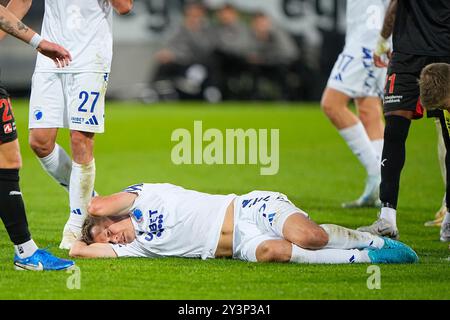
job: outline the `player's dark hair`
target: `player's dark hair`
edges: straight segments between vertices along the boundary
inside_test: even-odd
[[[92,228],[99,224],[105,219],[91,216],[87,216],[84,222],[83,223],[81,233],[81,238],[80,240],[84,242],[88,245],[94,243],[94,237],[92,233]]]
[[[427,66],[422,70],[419,81],[420,91],[420,99],[423,106],[428,109],[432,109],[442,107],[442,103],[450,97],[450,64],[444,63],[434,63]]]

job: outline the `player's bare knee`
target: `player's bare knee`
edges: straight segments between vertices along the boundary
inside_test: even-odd
[[[374,110],[361,109],[360,108],[358,117],[362,123],[366,128],[372,126],[372,125],[382,121],[381,118],[381,111],[379,111],[374,108]]]
[[[42,158],[48,156],[53,150],[55,146],[55,145],[54,141],[46,139],[42,137],[37,136],[33,135],[30,135],[29,140],[29,144],[31,148],[38,157]]]
[[[324,113],[329,117],[332,117],[337,111],[336,105],[335,105],[330,101],[327,99],[322,99],[321,104],[321,108]]]
[[[286,241],[281,242],[276,240],[272,241],[268,240],[261,243],[258,247],[256,251],[256,257],[258,262],[286,262],[290,260],[290,244],[289,247],[285,244],[289,243]]]
[[[323,248],[324,247],[328,244],[329,240],[329,237],[327,233],[324,229],[319,226],[318,227],[314,229],[314,243],[317,249]]]
[[[320,249],[327,245],[329,238],[327,233],[320,227],[318,226],[313,228],[309,228],[305,230],[295,239],[294,243],[303,248],[308,249]]]

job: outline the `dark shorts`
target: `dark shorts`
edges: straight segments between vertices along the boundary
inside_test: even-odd
[[[427,65],[432,63],[441,62],[450,63],[450,56],[443,57],[421,56],[406,54],[394,52],[388,68],[384,92],[384,113],[400,110],[408,110],[414,112],[414,118],[418,119],[423,117],[424,111],[419,98],[420,94],[418,81],[420,76],[421,70]]]
[[[11,106],[9,95],[5,88],[0,84],[0,144],[10,142],[16,140],[17,138],[16,124],[15,121]]]

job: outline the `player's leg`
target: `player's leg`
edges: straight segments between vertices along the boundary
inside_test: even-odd
[[[445,164],[446,150],[443,138],[442,129],[439,118],[435,118],[436,129],[437,133],[437,140],[438,158],[441,172],[443,179],[445,185],[446,182],[446,171]],[[436,226],[440,227],[447,211],[446,202],[446,194],[444,194],[443,200],[440,208],[435,214],[435,219],[430,221],[425,222],[425,226]]]
[[[450,116],[449,111],[445,110],[441,112],[440,117],[439,117],[441,125],[442,131],[442,135],[446,149],[445,163],[447,169],[450,168],[450,152],[448,152],[450,149],[450,129],[448,125],[450,120]],[[444,242],[450,242],[450,213],[448,210],[444,217],[441,225],[440,236],[440,240]],[[450,170],[446,170],[446,207],[450,209]]]
[[[377,180],[371,177],[379,177],[379,162],[377,158],[377,153],[372,144],[362,122],[348,107],[349,100],[358,97],[369,95],[366,83],[374,81],[366,81],[370,75],[370,80],[376,79],[376,72],[367,68],[366,53],[353,50],[354,51],[343,52],[340,54],[330,74],[325,91],[322,96],[321,104],[324,112],[331,121],[365,169],[369,180]],[[342,203],[344,207],[376,206],[378,204],[364,193],[361,197],[355,201],[347,203]],[[370,85],[368,89],[375,90],[375,85],[373,89]]]
[[[369,226],[357,228],[359,231],[368,232],[378,235],[391,237],[395,239],[398,238],[398,233],[396,216],[396,212],[398,197],[401,172],[405,163],[406,153],[406,141],[413,116],[413,112],[406,110],[399,110],[391,112],[385,114],[386,124],[384,136],[384,144],[382,156],[381,170],[380,198],[382,205],[381,210],[379,215],[379,219]]]
[[[366,131],[371,143],[375,150],[379,160],[381,161],[381,157],[383,148],[384,136],[384,123],[382,119],[382,102],[380,98],[376,97],[365,97],[363,98],[356,98],[355,102],[358,112],[358,116],[362,123]]]
[[[358,230],[393,238],[399,238],[396,215],[401,172],[405,163],[406,151],[406,142],[412,119],[420,119],[423,115],[423,108],[419,102],[419,88],[417,80],[424,65],[428,63],[429,58],[399,53],[394,53],[390,62],[387,79],[385,86],[384,109],[385,121],[384,142],[381,165],[380,199],[382,203],[382,207],[379,215],[379,219],[369,226],[358,228]]]
[[[63,89],[63,76],[59,74],[45,73],[34,73],[32,80],[32,85],[30,101],[29,124],[30,131],[29,136],[29,142],[30,146],[38,158],[45,171],[68,191],[68,186],[71,168],[71,161],[66,151],[55,142],[56,140],[58,129],[65,126],[65,99]]]
[[[333,88],[327,87],[322,97],[321,105],[324,112],[336,128],[354,154],[365,168],[368,178],[370,181],[379,179],[379,163],[376,152],[362,123],[354,113],[347,107],[350,98],[345,94]],[[356,206],[374,205],[374,200],[369,199],[368,195],[364,195],[353,205],[342,204],[346,207],[349,206],[353,207]],[[378,178],[373,179],[372,177]]]
[[[270,262],[288,262],[308,264],[341,264],[364,263],[413,263],[419,261],[416,253],[410,248],[406,246],[402,247],[385,249],[361,250],[355,249],[326,249],[312,250],[304,249],[286,240],[280,239],[269,239],[261,241],[263,239],[256,239],[256,241],[250,241],[245,249],[248,253],[243,257],[252,257],[251,251],[255,251],[255,260],[247,260],[247,261]],[[256,245],[256,249],[252,248]]]
[[[269,236],[261,234],[239,244],[239,251],[233,257],[241,260],[253,262],[288,262],[312,264],[333,264],[356,263],[370,263],[369,251],[362,251],[355,249],[350,250],[338,249],[329,249],[311,250],[302,248],[284,239],[279,239]]]
[[[94,149],[94,133],[77,131],[70,131],[71,143],[71,147],[73,158],[69,185],[70,215],[64,229],[64,234],[60,247],[64,249],[69,249],[72,243],[81,233],[81,228],[87,213],[87,207],[93,193],[95,180],[95,163],[93,151]]]
[[[305,249],[317,249],[328,248],[349,249],[382,248],[386,242],[382,238],[368,233],[348,229],[340,226],[328,224],[320,226],[310,219],[306,213],[297,207],[283,194],[271,192],[256,192],[249,194],[250,200],[243,202],[249,206],[255,201],[250,199],[259,200],[260,207],[256,206],[258,210],[256,222],[258,226],[259,230],[265,230],[298,246]]]
[[[324,229],[308,219],[306,213],[295,207],[283,194],[272,192],[252,192],[237,199],[235,203],[236,207],[235,216],[235,232],[233,242],[233,257],[245,261],[278,262],[317,263],[350,263],[359,262],[390,263],[414,262],[418,259],[413,250],[404,245],[393,245],[386,248],[361,251],[357,249],[321,249],[331,241],[337,243],[334,230],[329,237]],[[297,243],[283,239],[283,229],[287,238],[291,239]],[[311,250],[300,247],[303,246],[319,250]],[[292,224],[292,228],[286,227]],[[331,231],[332,227],[327,229]]]
[[[69,187],[70,176],[72,168],[72,162],[70,157],[64,149],[56,143],[56,139],[58,130],[57,128],[36,128],[34,129],[30,129],[29,142],[30,146],[36,155],[44,170],[62,186],[68,191]]]
[[[39,249],[31,237],[22,196],[19,183],[19,171],[22,164],[19,145],[15,126],[15,122],[8,97],[5,90],[0,87],[0,114],[3,115],[0,119],[0,200],[1,205],[0,210],[0,217],[4,224],[10,238],[14,245],[15,256],[14,263],[18,269],[42,270],[41,268],[48,270],[65,269],[73,265],[72,261],[59,259],[44,251]]]
[[[28,228],[28,224],[22,197],[19,185],[19,170],[22,165],[18,140],[16,139],[12,141],[4,143],[0,143],[0,201],[1,205],[0,214],[9,236],[15,247],[15,252],[19,257],[24,258],[31,256],[38,248],[32,239]]]
[[[380,249],[384,246],[385,242],[381,237],[365,232],[349,229],[338,225],[328,224],[324,224],[318,225],[302,213],[294,213],[285,218],[281,234],[279,231],[279,227],[278,223],[283,221],[283,219],[276,220],[273,224],[274,232],[281,237],[298,246],[305,249],[320,249],[324,248],[343,249],[357,249],[376,248]]]
[[[72,167],[69,184],[70,215],[63,232],[63,238],[59,248],[69,249],[74,241],[80,236],[83,222],[87,214],[87,207],[93,193],[95,178],[94,139],[94,134],[104,132],[104,120],[105,98],[108,78],[108,74],[96,73],[82,73],[67,75],[64,87],[66,98],[68,102],[68,118],[69,122],[72,156]]]
[[[381,156],[383,145],[383,139],[384,125],[382,120],[381,107],[381,100],[377,97],[363,97],[354,99],[358,111],[358,115],[372,146],[376,156],[376,162],[371,161],[371,169],[367,171],[366,185],[362,195],[355,201],[344,204],[344,207],[351,208],[351,207],[372,206],[380,206],[379,195],[379,186],[381,179],[380,166]]]

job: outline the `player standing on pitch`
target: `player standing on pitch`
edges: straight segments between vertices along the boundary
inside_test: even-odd
[[[0,82],[0,217],[4,224],[11,240],[14,244],[14,264],[16,269],[23,270],[63,270],[75,265],[72,261],[57,258],[45,250],[38,249],[30,234],[24,205],[19,183],[19,173],[22,163],[14,116],[12,111],[8,92]],[[0,4],[0,29],[29,44],[42,54],[52,59],[58,67],[63,67],[68,65],[71,59],[70,53],[61,46],[47,41],[21,22],[14,14],[22,18],[25,14],[20,5],[18,5],[19,1],[13,0],[8,5],[9,10]],[[6,33],[0,32],[0,41]]]
[[[378,36],[382,26],[384,14],[388,4],[388,0],[348,0],[346,11],[347,28],[345,46],[338,58],[331,73],[321,101],[323,111],[337,129],[349,147],[364,167],[367,173],[366,185],[363,194],[356,200],[341,205],[346,208],[379,206],[380,161],[383,144],[383,133],[384,127],[381,111],[383,88],[386,71],[375,67],[373,63],[373,54]],[[351,99],[355,102],[358,113],[358,117],[347,107]]]
[[[423,68],[429,64],[439,62],[450,63],[450,2],[445,0],[422,1],[418,0],[392,0],[387,12],[378,44],[380,51],[390,57],[387,79],[385,86],[384,111],[386,125],[381,170],[382,179],[380,187],[380,198],[382,205],[379,219],[370,226],[357,229],[380,235],[398,238],[398,230],[396,220],[397,203],[399,190],[400,176],[405,160],[405,145],[412,119],[420,119],[423,115],[423,108],[420,102],[419,77]],[[450,241],[450,216],[448,211],[441,227],[441,241]],[[450,208],[450,173],[447,169],[446,200],[447,208]],[[392,34],[393,38],[393,51],[391,56],[389,44],[386,39]],[[380,66],[385,66],[380,56],[374,56],[375,63]],[[444,138],[448,133],[445,122],[441,120]],[[450,155],[447,151],[445,162],[448,170],[450,161]],[[444,112],[440,111],[437,116],[442,118]]]
[[[69,191],[70,216],[64,228],[60,249],[68,249],[80,234],[82,224],[86,214],[86,208],[94,190],[95,172],[95,162],[93,153],[95,133],[102,133],[104,129],[104,112],[105,96],[112,58],[113,45],[112,30],[113,7],[119,14],[127,14],[132,8],[133,0],[99,0],[95,1],[75,0],[46,0],[42,31],[43,36],[68,48],[74,58],[73,64],[62,70],[57,68],[47,60],[38,55],[33,77],[30,102],[29,123],[30,132],[29,143],[45,170],[58,182]],[[69,128],[72,158],[56,142],[58,128]],[[24,7],[29,7],[32,0],[20,1]]]

